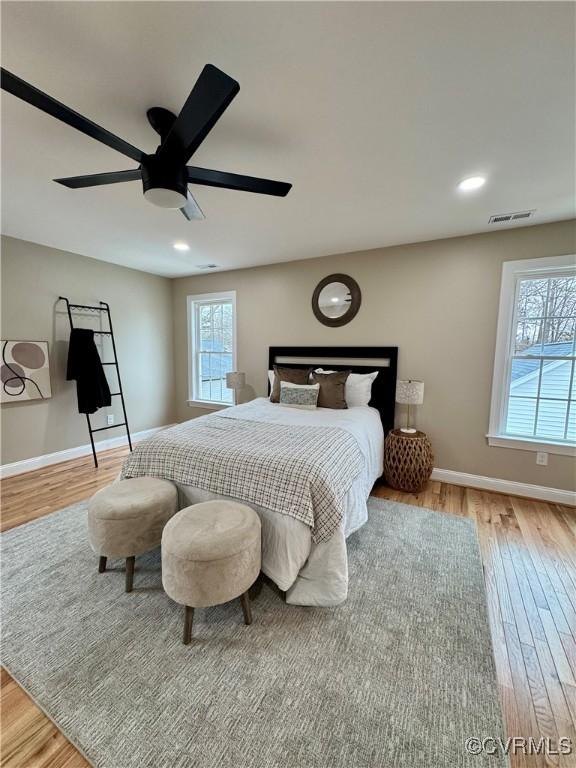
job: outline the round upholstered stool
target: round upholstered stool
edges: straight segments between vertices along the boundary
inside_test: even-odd
[[[107,558],[126,558],[126,592],[132,592],[135,557],[160,545],[164,526],[177,510],[178,495],[176,487],[170,481],[149,477],[138,477],[117,482],[97,492],[88,503],[88,528],[91,547],[100,556],[99,565],[99,572],[105,572]]]
[[[162,580],[165,591],[173,600],[185,606],[184,643],[189,644],[191,637],[194,608],[218,605],[240,597],[245,623],[250,624],[252,619],[248,591],[259,575],[261,563],[261,526],[258,514],[248,506],[227,500],[217,500],[194,505],[181,510],[166,524],[162,537]]]

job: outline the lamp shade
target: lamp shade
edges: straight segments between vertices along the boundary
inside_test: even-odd
[[[412,380],[397,380],[396,391],[396,402],[405,405],[419,405],[423,403],[424,395],[424,384],[422,381]]]
[[[246,376],[244,372],[233,371],[226,373],[226,387],[233,390],[240,390],[244,388],[246,384]]]

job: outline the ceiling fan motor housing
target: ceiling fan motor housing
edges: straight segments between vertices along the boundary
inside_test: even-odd
[[[147,200],[157,206],[170,209],[178,209],[184,207],[187,201],[187,174],[186,167],[182,165],[175,167],[165,161],[159,162],[155,155],[147,155],[141,166],[144,195]]]

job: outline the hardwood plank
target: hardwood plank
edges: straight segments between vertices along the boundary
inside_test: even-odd
[[[485,572],[485,582],[487,598],[487,603],[488,615],[492,638],[494,657],[498,682],[505,687],[514,688],[510,666],[509,653],[506,642],[504,627],[504,623],[501,616],[498,590],[498,586],[494,578],[494,571],[489,567]]]
[[[567,594],[561,593],[557,593],[556,597],[560,605],[573,639],[576,641],[576,612]]]
[[[570,714],[571,721],[574,728],[576,729],[576,688],[563,683],[561,685]],[[576,739],[574,743],[576,746]]]
[[[534,644],[531,631],[517,577],[512,558],[503,558],[503,568],[505,573],[515,618],[515,622],[520,641],[522,643],[533,646]]]
[[[545,531],[545,535],[544,540],[550,543],[551,554],[553,558],[565,561],[567,569],[571,572],[571,577],[576,571],[576,553],[573,547],[567,545],[571,535],[562,518],[558,514],[555,505],[539,502],[536,507],[542,526]]]
[[[576,680],[565,652],[553,619],[551,614],[547,611],[543,610],[539,610],[540,615],[548,643],[553,656],[559,679],[563,682],[576,687]]]
[[[566,588],[559,571],[558,565],[562,565],[554,555],[555,552],[553,544],[545,531],[540,530],[539,550],[544,568],[549,581],[553,589],[558,592],[566,592]]]
[[[445,505],[444,509],[446,512],[460,516],[464,514],[463,506],[464,494],[464,490],[461,486],[447,485],[446,488]]]
[[[566,599],[568,599],[566,594],[555,590],[553,585],[546,573],[539,573],[539,580],[542,586],[548,605],[548,610],[553,617],[557,630],[570,635],[570,628],[565,617],[564,612],[558,599],[558,594],[563,594]]]
[[[520,734],[521,730],[514,689],[499,684],[500,699],[501,701],[506,732],[507,735]],[[528,768],[528,758],[523,755],[521,751],[517,753],[509,755],[510,764],[510,768]]]
[[[463,498],[463,510],[469,518],[475,522],[483,561],[484,565],[492,560],[493,532],[485,520],[485,515],[486,503],[481,492],[471,489],[465,488]]]
[[[519,735],[525,738],[531,737],[536,739],[540,736],[533,693],[530,687],[519,638],[515,625],[505,624],[504,629],[510,662],[511,671],[518,711],[520,731]],[[545,765],[543,755],[534,755],[526,762],[539,766]]]
[[[535,567],[534,562],[527,547],[525,545],[519,553],[522,559],[527,580],[528,580],[534,601],[538,608],[548,609],[548,603],[540,582],[539,575]]]
[[[556,505],[557,511],[567,529],[571,531],[573,537],[576,539],[576,512],[574,508],[560,505]]]
[[[524,608],[531,633],[534,638],[545,639],[545,635],[530,583],[525,568],[523,554],[523,547],[521,536],[517,533],[508,531],[508,541],[512,537],[514,541],[510,548],[511,552],[511,559],[513,566]]]
[[[547,642],[536,638],[535,643],[535,648],[547,693],[556,722],[570,721],[571,717],[565,690],[559,679],[554,659]]]
[[[576,679],[576,644],[571,635],[566,635],[562,633],[558,633],[567,659],[575,679]]]
[[[556,727],[554,715],[551,707],[535,649],[531,646],[520,643],[533,705],[540,736],[550,739],[550,743],[557,749],[558,745],[558,733]],[[559,757],[550,755],[545,761],[546,765],[559,765]]]
[[[491,538],[491,546],[490,553],[492,557],[491,563],[495,573],[496,582],[498,585],[498,592],[503,622],[515,623],[515,617],[513,603],[507,581],[504,565],[505,560],[501,555],[500,549],[498,545],[498,538]]]

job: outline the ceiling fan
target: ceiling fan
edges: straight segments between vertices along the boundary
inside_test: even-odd
[[[128,170],[56,179],[56,182],[70,188],[80,188],[141,180],[145,199],[161,208],[180,209],[187,219],[203,219],[204,215],[188,188],[189,183],[285,197],[291,188],[292,184],[186,165],[241,88],[239,83],[213,65],[206,64],[178,116],[163,107],[152,107],[147,112],[148,121],[161,138],[161,143],[153,154],[148,154],[120,138],[4,69],[1,69],[1,88],[139,163],[139,168]]]

